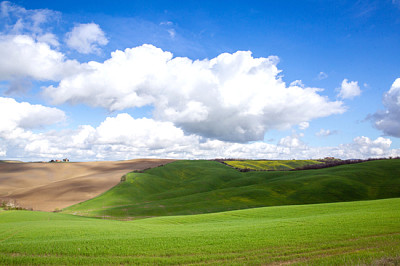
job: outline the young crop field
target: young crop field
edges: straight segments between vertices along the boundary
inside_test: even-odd
[[[0,211],[0,265],[43,264],[63,265],[68,264],[198,264],[283,264],[296,263],[301,264],[348,265],[381,264],[390,262],[397,266],[400,261],[400,198],[390,199],[341,203],[269,207],[199,215],[161,217],[128,221],[105,220],[81,217],[66,214],[22,211]]]
[[[241,169],[262,170],[270,170],[281,171],[290,170],[310,165],[321,164],[324,163],[319,161],[313,160],[239,160],[235,161],[225,161],[223,162],[233,167]]]
[[[376,199],[400,197],[400,160],[381,160],[314,170],[294,171],[248,172],[240,172],[230,167],[214,161],[177,161],[164,166],[147,170],[143,173],[131,173],[126,175],[126,180],[110,190],[95,198],[64,209],[64,213],[121,220],[170,215],[182,215],[206,213],[269,206],[308,204]]]

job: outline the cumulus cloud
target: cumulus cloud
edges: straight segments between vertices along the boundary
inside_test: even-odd
[[[0,35],[0,80],[6,80],[25,77],[43,81],[44,80],[58,80],[67,75],[84,70],[82,67],[76,60],[67,60],[63,54],[52,49],[48,44],[36,41],[32,37],[25,35]]]
[[[182,158],[186,151],[190,152],[200,141],[198,136],[189,135],[189,136],[184,135],[183,131],[169,122],[161,122],[146,118],[136,119],[125,113],[116,116],[106,118],[99,126],[95,128],[89,125],[80,126],[75,130],[52,131],[44,133],[36,134],[31,133],[8,141],[19,149],[24,156],[33,157],[37,159],[44,158],[48,159],[58,157],[69,157],[81,160],[96,159],[128,159],[142,157]]]
[[[391,140],[386,138],[379,138],[372,140],[366,137],[356,137],[352,143],[340,145],[336,147],[310,147],[302,141],[303,134],[293,134],[279,140],[276,145],[263,142],[237,143],[208,139],[193,134],[189,135],[184,134],[183,130],[168,122],[157,121],[145,118],[135,119],[128,114],[123,113],[106,119],[96,127],[88,125],[79,126],[78,128],[58,131],[50,131],[43,133],[34,133],[28,130],[17,114],[13,121],[0,121],[3,126],[8,124],[7,130],[13,129],[13,134],[2,135],[3,129],[0,129],[0,157],[5,156],[16,159],[27,158],[38,160],[45,160],[68,157],[76,161],[85,160],[114,160],[138,158],[175,158],[179,159],[220,158],[230,158],[297,159],[320,158],[331,156],[345,159],[352,158],[361,158],[399,156],[400,150],[390,149]],[[46,112],[58,113],[51,108],[40,106]],[[60,115],[55,118],[48,119],[48,123],[57,122]],[[13,103],[21,106],[23,103]]]
[[[396,137],[400,137],[400,79],[399,77],[392,85],[389,91],[385,93],[383,99],[383,103],[386,109],[383,111],[379,111],[370,117],[373,121],[376,128],[383,131],[385,134]]]
[[[278,143],[278,145],[285,147],[297,149],[306,147],[305,143],[300,139],[303,135],[304,134],[293,134],[292,136],[288,136],[281,139],[280,140]]]
[[[314,135],[317,135],[315,136],[321,137],[325,137],[339,133],[335,130],[331,130],[327,129],[326,131],[326,129],[322,129]]]
[[[342,98],[343,99],[352,99],[355,97],[360,95],[361,93],[361,91],[357,81],[350,81],[350,82],[346,79],[345,78],[342,82],[340,89],[339,87],[339,92],[338,97]]]
[[[68,103],[83,103],[93,106],[100,106],[112,111],[148,105],[154,106],[154,119],[162,121],[170,121],[190,134],[197,134],[205,137],[228,141],[241,142],[263,139],[265,132],[271,129],[285,129],[316,118],[343,113],[345,109],[341,101],[331,101],[326,97],[320,95],[321,89],[300,86],[296,83],[288,86],[282,80],[277,67],[278,58],[274,56],[266,58],[254,58],[250,52],[240,51],[232,54],[224,53],[210,60],[194,60],[184,57],[173,58],[172,54],[150,45],[143,45],[138,47],[121,51],[117,50],[111,54],[111,58],[102,63],[92,62],[87,63],[88,71],[64,78],[57,86],[50,86],[44,90],[44,94],[56,104]]]
[[[375,157],[376,156],[383,156],[387,152],[390,147],[392,142],[391,140],[386,138],[380,137],[375,140],[371,140],[370,138],[363,136],[359,137],[357,137],[353,140],[354,142],[353,146],[355,146],[354,150],[359,152],[363,154],[369,154]]]
[[[86,24],[79,24],[74,27],[71,32],[66,33],[66,43],[70,48],[74,49],[83,54],[97,53],[101,52],[99,46],[106,45],[108,41],[104,33],[101,29],[100,26],[94,23],[90,23]]]
[[[18,102],[11,98],[0,97],[0,137],[4,139],[16,139],[20,137],[24,138],[32,134],[26,131],[29,130],[57,123],[63,121],[66,117],[64,112],[56,108],[52,108],[39,105],[35,105],[25,102]]]
[[[323,158],[329,156],[344,159],[354,159],[379,158],[393,156],[400,156],[400,149],[390,149],[392,141],[387,138],[380,137],[374,140],[364,136],[360,136],[353,139],[352,143],[342,144],[335,147],[312,147],[305,144],[301,139],[301,135],[293,135],[281,139],[277,147],[286,147],[287,149],[280,153],[278,158],[290,158],[290,156],[297,159],[318,158]]]

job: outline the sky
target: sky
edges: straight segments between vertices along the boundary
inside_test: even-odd
[[[388,157],[400,156],[400,0],[330,1],[252,1],[84,1],[34,1],[0,1],[0,160],[43,161],[68,158],[72,161],[117,160],[144,158],[208,159],[217,158],[268,159],[316,159],[331,156],[344,159]]]

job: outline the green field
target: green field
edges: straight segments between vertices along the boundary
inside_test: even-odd
[[[302,167],[309,165],[320,164],[324,163],[319,161],[313,160],[243,160],[237,161],[225,161],[223,162],[233,167],[241,169],[262,170],[277,170],[279,171],[290,170]]]
[[[129,221],[102,220],[55,213],[20,211],[0,211],[0,264],[43,264],[188,264],[267,264],[271,263],[282,264],[290,263],[335,265],[391,263],[400,263],[400,198],[384,200],[308,205],[269,207],[201,215],[162,217]]]
[[[164,166],[148,170],[143,173],[129,173],[125,181],[98,197],[65,209],[65,213],[114,219],[132,219],[157,216],[198,214],[267,206],[290,205],[365,200],[400,197],[400,160],[381,160],[355,164],[315,170],[293,171],[247,172],[240,172],[230,167],[214,161],[177,161]]]

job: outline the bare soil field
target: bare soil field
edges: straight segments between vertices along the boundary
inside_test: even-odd
[[[66,207],[92,198],[108,190],[119,183],[121,177],[125,174],[134,170],[142,170],[149,168],[156,167],[174,161],[167,159],[134,159],[136,160],[118,161],[86,162],[50,163],[24,163],[0,162],[0,200],[13,200],[17,201],[19,205],[25,208],[32,208],[33,210],[52,211]]]

